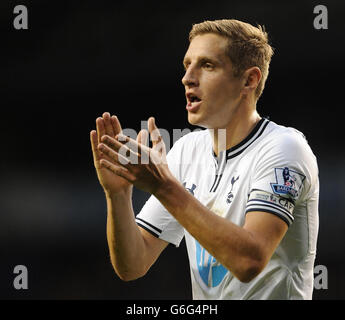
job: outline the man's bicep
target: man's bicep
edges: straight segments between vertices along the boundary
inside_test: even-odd
[[[257,241],[261,248],[264,255],[264,259],[268,262],[271,257],[286,233],[288,229],[288,224],[284,220],[277,216],[271,213],[262,211],[251,211],[246,214],[244,229],[250,232]]]
[[[146,258],[145,259],[148,270],[158,258],[165,248],[168,246],[169,242],[166,241],[154,236],[143,228],[139,226],[138,226],[143,238],[145,245]]]

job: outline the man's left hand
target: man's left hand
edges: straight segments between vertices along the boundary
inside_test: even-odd
[[[106,134],[101,137],[101,142],[98,146],[99,150],[108,156],[108,159],[103,159],[99,162],[103,167],[124,178],[138,188],[149,193],[154,194],[158,191],[173,177],[168,167],[166,156],[166,150],[164,142],[160,133],[155,123],[155,119],[151,117],[148,121],[148,128],[152,143],[152,148],[148,147],[147,142],[148,134],[147,130],[140,130],[136,141],[122,134],[118,134],[115,139]]]

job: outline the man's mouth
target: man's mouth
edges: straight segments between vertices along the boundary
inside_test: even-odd
[[[197,112],[201,104],[202,100],[197,94],[193,93],[187,93],[186,96],[187,100],[187,104],[186,109],[191,112]]]
[[[202,100],[196,96],[192,96],[190,99],[190,101],[191,103],[196,102],[198,102]]]
[[[187,92],[186,95],[187,101],[190,102],[197,102],[201,101],[201,99],[199,95],[193,92]]]

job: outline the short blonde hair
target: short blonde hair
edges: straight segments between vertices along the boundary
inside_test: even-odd
[[[250,24],[240,21],[232,19],[221,19],[223,20],[205,21],[201,23],[194,24],[188,38],[190,42],[198,35],[209,33],[217,34],[225,37],[230,41],[227,49],[227,53],[233,65],[233,73],[235,77],[241,76],[248,68],[256,66],[261,70],[262,77],[255,92],[256,97],[258,100],[263,91],[269,71],[269,66],[273,53],[273,49],[268,42],[268,35],[264,27],[259,25],[255,27]]]

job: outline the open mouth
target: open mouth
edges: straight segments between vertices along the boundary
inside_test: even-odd
[[[196,94],[192,93],[189,93],[185,96],[187,96],[187,99],[188,103],[200,102],[201,100]]]
[[[191,98],[189,99],[191,103],[195,102],[199,102],[202,100],[196,96],[191,96]]]
[[[199,96],[194,93],[187,93],[186,95],[187,101],[187,105],[186,107],[188,111],[196,112],[198,109],[202,101],[202,100]]]

